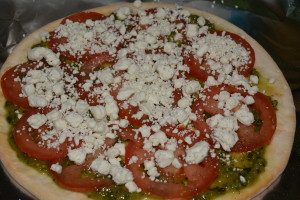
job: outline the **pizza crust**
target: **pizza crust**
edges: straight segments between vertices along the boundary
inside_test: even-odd
[[[240,191],[232,193],[228,193],[218,198],[223,200],[240,199],[250,199],[264,190],[280,175],[285,168],[289,158],[293,142],[296,123],[295,108],[290,88],[282,73],[276,64],[265,50],[253,39],[243,31],[237,27],[221,18],[205,12],[190,8],[183,7],[192,13],[203,16],[216,25],[226,30],[243,36],[251,45],[255,51],[256,59],[255,67],[266,79],[275,78],[276,81],[268,86],[268,95],[272,95],[278,101],[277,122],[277,128],[270,145],[266,149],[266,155],[267,165],[264,173],[261,174],[256,182],[252,186],[244,188]],[[7,137],[9,130],[9,126],[6,120],[6,115],[4,107],[5,99],[0,87],[0,158],[5,169],[12,179],[18,183],[18,186],[25,187],[27,194],[35,199],[51,200],[59,197],[72,200],[76,199],[81,200],[88,199],[86,195],[66,190],[60,187],[48,176],[40,173],[23,163],[19,161],[14,150],[9,146]],[[51,31],[60,24],[61,19],[50,23],[26,37],[14,50],[3,65],[0,74],[0,78],[6,70],[13,66],[27,61],[27,51],[35,44],[40,42],[39,34],[44,31]],[[126,3],[106,6],[92,9],[87,11],[94,11],[107,15],[123,6],[133,6]],[[142,9],[147,9],[153,7],[176,7],[175,5],[154,3],[142,3]]]

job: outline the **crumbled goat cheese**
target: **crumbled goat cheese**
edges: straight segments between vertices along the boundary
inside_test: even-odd
[[[70,160],[75,162],[75,163],[79,165],[83,164],[83,163],[85,160],[86,156],[86,152],[80,148],[76,149],[70,150],[68,152],[68,156]]]
[[[112,175],[112,179],[117,183],[115,184],[125,184],[129,182],[133,181],[133,176],[130,170],[126,169],[126,168],[114,165],[111,166],[110,174]]]
[[[208,143],[204,141],[202,141],[195,144],[191,147],[186,150],[186,155],[185,159],[188,163],[193,164],[198,164],[203,161],[203,160],[208,154],[208,150],[209,152],[210,147]]]
[[[45,115],[41,114],[33,114],[35,115],[31,115],[27,120],[27,121],[32,128],[37,129],[39,128],[46,123],[47,119],[47,117]]]
[[[39,61],[44,58],[49,65],[53,66],[57,66],[61,63],[58,56],[49,49],[44,47],[38,47],[31,49],[28,53],[28,59],[31,60],[35,60]]]
[[[238,121],[239,121],[245,125],[249,126],[250,125],[254,122],[254,117],[252,112],[250,112],[249,108],[247,106],[243,105],[242,106],[239,110],[236,111],[234,115],[237,117]]]
[[[162,168],[164,168],[168,166],[173,163],[174,157],[174,153],[172,151],[168,150],[159,150],[155,152],[155,159],[157,163],[158,166]]]
[[[91,169],[95,171],[101,173],[99,174],[107,175],[109,174],[111,169],[111,165],[108,161],[103,159],[104,158],[99,157],[98,158],[94,160],[90,166]]]
[[[50,168],[51,170],[59,174],[62,172],[62,166],[60,164],[56,163],[54,164],[52,164]]]

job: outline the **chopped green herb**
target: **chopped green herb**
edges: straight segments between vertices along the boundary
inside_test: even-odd
[[[267,96],[270,101],[271,101],[273,107],[277,112],[278,108],[277,105],[278,107],[278,101],[272,98],[274,97],[271,96]]]
[[[255,131],[259,133],[263,123],[261,119],[260,118],[260,112],[254,108],[253,107],[252,112],[254,117],[254,121],[253,123],[255,126]]]

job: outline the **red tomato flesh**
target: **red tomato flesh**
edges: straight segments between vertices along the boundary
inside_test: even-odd
[[[98,68],[102,65],[106,63],[114,63],[115,61],[115,57],[111,56],[108,52],[104,52],[94,57],[83,65],[80,70],[77,76],[78,80],[75,85],[75,86],[80,97],[82,99],[87,101],[89,105],[94,106],[99,104],[98,100],[100,99],[101,95],[95,94],[93,94],[93,89],[97,87],[101,86],[101,84],[93,84],[93,86],[87,91],[83,88],[83,84],[88,80],[90,79],[90,73],[92,73]]]
[[[82,166],[76,165],[72,165],[63,169],[61,173],[59,174],[51,170],[50,171],[55,180],[63,187],[70,190],[78,192],[88,192],[105,187],[109,187],[115,185],[115,184],[112,180],[103,178],[99,178],[87,177],[83,178],[82,179],[81,174],[84,169],[84,167]]]
[[[201,64],[199,59],[193,52],[189,52],[183,51],[183,55],[184,63],[187,64],[190,70],[189,74],[199,79],[200,81],[205,82],[208,77],[208,76],[212,76],[216,77],[219,73],[212,73],[214,72],[210,69],[204,54],[203,58],[203,62],[202,60]],[[249,76],[254,66],[255,60],[255,53],[253,49],[249,43],[239,35],[230,32],[220,31],[213,31],[210,33],[215,33],[216,35],[221,36],[223,35],[223,32],[225,32],[224,36],[228,36],[237,44],[239,44],[246,49],[249,53],[249,58],[250,58],[247,64],[238,67],[238,73],[244,76]],[[198,36],[202,38],[202,35]]]
[[[255,131],[255,125],[246,126],[239,122],[239,128],[237,132],[239,139],[235,146],[230,150],[233,152],[243,152],[253,150],[260,147],[270,143],[271,140],[276,128],[276,114],[271,102],[264,94],[259,92],[252,96],[255,100],[254,107],[260,114],[260,118],[263,123],[261,128],[259,132]],[[206,96],[205,100],[199,98],[195,101],[192,109],[197,117],[197,121],[193,122],[196,128],[200,128],[205,124],[209,128],[205,121],[204,116],[204,111],[211,115],[222,114],[224,113],[223,110],[218,108],[218,101],[213,99],[213,96],[220,93],[222,91],[226,91],[231,94],[236,93],[240,93],[244,97],[250,95],[241,87],[237,87],[229,85],[221,84],[223,85],[212,86],[206,89],[202,93]]]
[[[154,156],[142,149],[136,145],[131,141],[126,148],[126,154],[125,161],[126,159],[127,168],[133,173],[135,184],[145,192],[149,192],[150,194],[158,196],[164,198],[190,198],[198,195],[207,189],[214,180],[218,175],[218,160],[209,156],[204,160],[202,164],[196,165],[199,167],[191,167],[194,165],[188,165],[183,168],[188,179],[187,185],[178,183],[170,182],[159,182],[153,181],[148,177],[144,173],[139,166],[146,160]],[[129,164],[128,162],[132,156],[136,156],[139,158],[137,162]],[[198,173],[201,174],[195,177],[191,178],[191,176]]]
[[[20,65],[18,65],[12,68],[5,72],[1,79],[1,85],[3,93],[6,99],[15,104],[23,108],[23,109],[27,109],[31,108],[28,101],[28,97],[21,97],[20,94],[22,94],[22,88],[21,83],[20,81],[16,81],[15,79],[20,78],[26,75],[28,71],[32,69],[36,66],[38,62],[34,61],[35,62],[27,62]]]
[[[107,18],[105,15],[99,13],[93,12],[78,12],[80,13],[76,13],[67,17],[62,20],[61,24],[65,24],[67,20],[69,20],[73,22],[85,23],[88,20],[96,21],[97,20],[103,20]]]
[[[65,143],[61,144],[58,148],[48,148],[37,144],[33,139],[29,132],[34,133],[38,135],[38,131],[39,129],[35,129],[31,128],[31,127],[27,121],[28,118],[33,115],[39,113],[46,114],[42,111],[35,109],[27,112],[26,112],[18,122],[15,128],[14,133],[14,138],[17,145],[23,153],[27,154],[29,157],[38,159],[43,160],[53,160],[62,158],[66,157],[68,153],[67,148],[67,144]],[[41,128],[40,128],[41,131],[43,129]],[[31,131],[28,130],[31,129]]]

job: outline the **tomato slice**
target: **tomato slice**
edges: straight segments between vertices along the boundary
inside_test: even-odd
[[[56,53],[60,53],[61,57],[69,60],[78,61],[87,61],[93,57],[102,53],[91,53],[90,49],[88,48],[82,49],[86,52],[82,54],[83,55],[76,53],[72,53],[68,50],[64,51],[60,50],[59,45],[68,43],[69,42],[67,37],[61,36],[58,32],[54,31],[50,33],[49,38],[48,44],[50,49],[52,49],[52,51]],[[107,17],[99,13],[93,12],[81,12],[64,18],[61,24],[65,24],[67,20],[70,20],[74,22],[84,23],[88,20],[96,21],[97,20],[105,20]],[[104,44],[101,39],[102,38],[96,38],[97,41],[95,43],[100,46]],[[123,46],[123,42],[120,42],[116,47],[117,51],[118,50]],[[114,27],[110,27],[110,29],[114,29],[116,33],[120,34],[118,30]]]
[[[48,148],[40,145],[35,142],[33,138],[29,133],[29,132],[38,137],[39,133],[40,134],[38,130],[42,131],[43,130],[48,129],[44,126],[40,127],[39,129],[35,129],[31,128],[31,127],[27,121],[28,118],[33,115],[38,113],[45,114],[50,111],[47,109],[41,110],[35,109],[27,111],[18,122],[15,128],[14,133],[14,138],[17,145],[23,153],[27,154],[30,157],[42,160],[53,160],[62,158],[66,157],[68,153],[67,148],[67,144],[65,143],[61,144],[58,148]]]
[[[161,177],[167,180],[168,182],[179,183],[185,179],[186,177],[183,167],[178,169],[172,165],[170,165],[164,168],[157,167],[158,172],[159,172]],[[174,152],[174,156],[182,165],[185,164],[186,164],[184,160],[185,152],[185,146],[187,145],[178,144],[178,146],[176,150]]]
[[[21,78],[26,75],[29,70],[34,68],[39,63],[35,61],[30,61],[14,67],[5,72],[1,79],[1,85],[3,93],[6,99],[19,106],[25,109],[29,109],[30,107],[27,97],[20,96],[21,93],[22,95],[22,91],[21,82],[14,79],[16,79]]]
[[[147,115],[143,115],[140,119],[138,119],[135,117],[134,117],[140,110],[138,106],[135,106],[128,104],[125,106],[127,107],[123,106],[123,102],[120,102],[118,103],[119,107],[119,116],[128,120],[132,126],[137,127],[137,128],[142,126],[145,125],[145,124],[150,126],[152,123]]]
[[[236,152],[243,152],[252,150],[261,147],[270,143],[276,129],[276,113],[269,98],[262,93],[258,92],[253,97],[255,101],[254,106],[256,110],[260,112],[260,118],[263,122],[259,132],[256,131],[254,125],[247,126],[243,124],[239,123],[239,128],[237,132],[238,134],[239,140],[231,150],[231,151]]]
[[[66,59],[71,60],[75,60],[73,61],[80,60],[84,60],[84,61],[88,60],[91,56],[88,50],[87,51],[80,59],[73,55],[68,51],[61,51],[58,49],[58,45],[68,43],[68,41],[67,37],[62,37],[58,36],[56,32],[54,31],[50,33],[49,40],[48,45],[49,43],[49,48],[56,53],[60,53],[60,56]],[[103,15],[99,13],[93,12],[81,12],[69,16],[63,19],[61,23],[61,24],[65,24],[67,20],[70,20],[74,22],[84,23],[85,21],[89,19],[93,21],[106,19],[106,16]]]
[[[149,116],[144,114],[140,119],[138,119],[134,116],[140,111],[139,106],[134,106],[125,101],[127,100],[122,101],[117,99],[117,96],[119,91],[122,87],[122,83],[121,82],[118,86],[111,91],[111,95],[113,96],[115,101],[117,102],[119,109],[119,113],[118,113],[120,117],[128,120],[132,126],[136,127],[137,128],[142,126],[145,125],[145,124],[150,126],[152,123],[152,122],[149,118]]]
[[[85,168],[82,166],[76,165],[72,165],[65,168],[63,168],[62,172],[59,174],[51,170],[50,171],[55,180],[63,187],[70,190],[78,192],[88,192],[105,187],[109,187],[115,185],[113,181],[109,179],[103,178],[99,178],[87,177],[83,178],[82,179],[81,174],[84,169]]]
[[[243,152],[253,150],[260,147],[270,143],[271,140],[276,128],[276,114],[271,102],[264,94],[259,92],[253,95],[255,102],[253,106],[256,110],[260,112],[260,118],[263,123],[261,128],[259,132],[255,132],[255,125],[246,126],[239,122],[239,128],[237,132],[239,139],[237,143],[231,149],[232,152]],[[211,115],[224,114],[223,110],[218,108],[218,104],[217,100],[213,99],[213,96],[220,93],[222,91],[226,91],[231,94],[236,93],[240,93],[244,97],[250,95],[241,87],[237,87],[224,84],[216,86],[212,86],[206,89],[202,93],[207,97],[204,101],[201,97],[195,101],[192,109],[197,117],[197,121],[193,122],[196,128],[204,128],[200,126],[210,127],[205,123],[204,112],[205,112]],[[210,134],[211,130],[207,133]],[[251,110],[251,106],[249,109]]]
[[[76,13],[64,18],[61,23],[61,24],[65,24],[67,20],[69,20],[73,22],[85,23],[88,20],[96,21],[97,20],[103,20],[107,18],[106,16],[100,13],[92,12],[78,12],[80,13]]]
[[[82,164],[82,165],[88,168],[89,168],[93,161],[99,157],[99,155],[106,153],[104,152],[106,151],[111,147],[117,142],[117,139],[105,138],[104,145],[99,148],[93,153],[87,154],[85,161]]]
[[[80,70],[77,76],[78,80],[75,84],[75,86],[80,97],[82,99],[87,101],[89,105],[94,106],[99,104],[98,100],[101,98],[101,95],[93,93],[94,88],[101,86],[101,84],[93,84],[93,86],[87,91],[83,88],[83,84],[84,85],[86,81],[90,79],[90,73],[94,72],[96,70],[102,65],[106,63],[114,63],[115,61],[115,57],[111,56],[108,52],[104,52],[94,57],[83,65]]]
[[[203,127],[198,128],[204,131],[201,132],[200,130],[200,133],[196,133],[194,130],[188,129],[183,126],[166,125],[166,126],[161,127],[161,130],[166,133],[167,136],[170,137],[176,138],[178,140],[182,140],[183,142],[184,143],[189,146],[193,146],[196,143],[204,140],[210,143],[212,143],[213,142],[209,139],[205,137],[205,132],[203,129]],[[187,137],[189,137],[190,141],[187,140]]]
[[[183,59],[185,64],[187,64],[190,70],[190,75],[195,77],[199,79],[199,80],[203,82],[206,81],[206,80],[208,76],[215,76],[215,77],[219,74],[212,71],[207,63],[206,55],[202,56],[203,60],[201,63],[198,57],[192,52],[183,51]],[[248,63],[238,67],[237,69],[238,73],[244,76],[249,76],[254,66],[255,60],[255,53],[253,49],[249,43],[244,39],[240,36],[231,32],[219,31],[216,30],[211,32],[211,34],[215,34],[218,36],[229,36],[235,43],[240,45],[246,49],[249,53],[249,59]],[[202,38],[203,35],[198,36]]]
[[[125,141],[128,140],[136,143],[136,145],[141,146],[143,145],[144,139],[140,136],[142,135],[136,134],[138,133],[133,130],[134,129],[126,128],[121,128],[121,127],[117,130],[115,130],[115,131],[120,138]]]
[[[139,147],[132,142],[130,142],[126,148],[126,154],[125,161],[126,159],[127,168],[133,173],[135,184],[145,192],[164,198],[189,198],[194,197],[198,195],[208,188],[213,181],[218,175],[218,162],[216,158],[212,158],[209,156],[204,160],[202,164],[192,168],[190,164],[184,167],[184,171],[188,179],[187,185],[183,184],[176,183],[170,182],[160,182],[152,181],[149,177],[145,176],[143,171],[141,170],[140,166],[145,160],[150,159],[152,155]],[[137,162],[129,164],[128,162],[132,156],[136,156],[139,158]],[[194,174],[197,170],[201,175],[191,178],[190,174]],[[206,174],[205,176],[201,176],[204,174]]]

